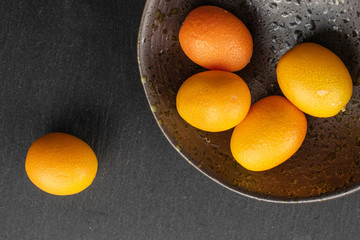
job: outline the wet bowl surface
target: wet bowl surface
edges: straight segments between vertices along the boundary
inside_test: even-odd
[[[170,142],[190,163],[207,176],[231,190],[246,196],[266,201],[290,203],[321,201],[342,196],[360,189],[360,58],[360,2],[339,0],[290,0],[202,1],[148,0],[145,6],[140,28],[138,43],[138,59],[142,83],[151,109],[161,129]],[[267,96],[274,95],[282,95],[276,79],[276,64],[281,56],[298,43],[307,42],[315,42],[327,47],[341,58],[349,70],[354,83],[354,89],[352,98],[344,111],[332,118],[323,119],[307,116],[308,124],[308,133],[302,146],[296,154],[280,166],[264,172],[251,172],[240,166],[233,158],[230,151],[230,139],[232,130],[219,133],[209,133],[194,128],[181,119],[176,110],[176,93],[183,82],[192,75],[205,70],[189,60],[180,48],[178,34],[182,22],[190,11],[200,5],[215,5],[230,11],[243,21],[252,34],[254,41],[254,52],[250,63],[237,74],[243,78],[250,88],[253,103]]]

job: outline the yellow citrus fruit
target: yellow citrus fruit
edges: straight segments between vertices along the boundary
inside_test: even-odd
[[[98,166],[98,162],[95,154],[88,144],[76,137],[65,133],[50,133],[39,138],[33,142],[28,151],[25,164],[26,171],[29,178],[38,188],[48,193],[56,195],[71,195],[81,192],[91,184],[96,175]]]
[[[225,131],[234,127],[244,119],[249,110],[251,102],[251,97],[249,89],[246,84],[238,75],[228,72],[215,70],[211,71],[207,71],[196,74],[185,81],[179,89],[176,100],[176,105],[178,112],[183,119],[191,125],[204,131],[215,132]]]
[[[282,56],[277,66],[277,77],[279,85],[283,93],[294,105],[307,114],[317,117],[331,117],[337,114],[349,101],[352,95],[353,88],[351,76],[341,59],[328,49],[320,45],[313,43],[304,43],[296,46]]]
[[[222,70],[232,72],[238,71],[245,67],[250,61],[253,51],[253,39],[248,29],[241,20],[231,13],[221,8],[213,6],[201,6],[191,11],[185,19],[179,33],[179,41],[182,48],[186,55],[193,61],[203,67],[213,70]]]
[[[297,108],[285,98],[280,96],[269,96],[257,102],[251,107],[249,112],[245,119],[234,129],[231,139],[230,145],[233,156],[237,161],[240,164],[245,168],[252,171],[262,171],[270,169],[282,163],[291,157],[300,147],[305,137],[307,130],[307,121],[305,115]]]

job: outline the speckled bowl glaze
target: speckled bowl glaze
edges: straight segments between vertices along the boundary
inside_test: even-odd
[[[360,35],[360,2],[344,0],[255,0],[230,1],[162,0],[148,0],[144,9],[138,40],[138,59],[142,83],[150,106],[159,125],[166,137],[185,159],[200,171],[216,182],[235,192],[256,199],[274,202],[291,203],[322,201],[346,195],[360,189],[360,79],[359,75]],[[264,172],[252,172],[245,169],[234,160],[230,151],[230,139],[232,130],[219,133],[210,133],[198,130],[186,123],[176,112],[176,93],[183,82],[192,75],[205,70],[189,60],[182,51],[178,39],[178,32],[183,21],[189,12],[200,5],[215,5],[230,11],[243,21],[252,34],[254,41],[254,52],[250,63],[237,74],[243,78],[250,88],[253,103],[267,96],[274,95],[282,95],[276,80],[276,65],[280,57],[288,50],[299,43],[306,42],[318,43],[330,49],[341,58],[350,71],[354,84],[353,96],[345,110],[334,117],[324,119],[307,116],[308,124],[308,133],[302,146],[296,154],[280,166]]]

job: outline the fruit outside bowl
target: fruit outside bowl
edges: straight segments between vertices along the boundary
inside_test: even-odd
[[[188,162],[208,177],[234,192],[256,199],[274,202],[293,203],[322,201],[346,195],[360,189],[360,58],[360,26],[359,15],[360,3],[356,1],[317,0],[307,1],[294,0],[270,1],[189,1],[148,0],[145,6],[139,32],[138,47],[138,59],[141,78],[150,107],[161,129],[170,142]],[[242,70],[236,73],[249,85],[253,103],[269,95],[282,95],[276,79],[276,65],[280,57],[291,48],[300,42],[314,42],[323,45],[339,56],[350,71],[354,84],[353,95],[345,110],[331,118],[316,118],[307,115],[308,129],[306,139],[298,152],[286,162],[270,170],[262,172],[252,172],[245,169],[234,160],[230,151],[230,139],[232,130],[218,133],[204,132],[189,125],[180,117],[176,110],[176,94],[181,85],[186,79],[194,74],[205,70],[187,58],[179,45],[178,34],[182,22],[191,10],[205,4],[221,7],[231,12],[244,22],[252,34],[254,41],[254,52],[250,63]]]

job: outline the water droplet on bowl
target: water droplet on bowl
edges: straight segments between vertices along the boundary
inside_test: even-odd
[[[286,12],[282,12],[284,13],[281,13],[281,16],[285,18],[286,18],[290,15]]]
[[[331,17],[331,19],[330,17],[328,21],[330,22],[334,22],[332,23],[336,22],[336,18],[334,17]]]
[[[290,28],[296,28],[297,27],[297,23],[295,22],[290,22],[289,25]]]
[[[269,5],[271,9],[276,10],[278,9],[278,5],[276,3],[272,3]]]
[[[349,18],[345,18],[344,17],[343,22],[346,23],[350,22],[350,19]]]
[[[301,38],[303,34],[300,30],[296,30],[294,33],[294,39],[297,41]]]
[[[354,30],[352,34],[353,34],[353,37],[358,37],[359,35],[359,34],[358,30]],[[359,77],[358,76],[358,78],[359,78]]]
[[[314,20],[311,20],[310,23],[305,24],[305,26],[307,29],[308,30],[315,30],[316,29],[316,25]]]
[[[279,29],[279,24],[276,22],[272,22],[272,27],[274,31],[275,31]]]
[[[295,22],[298,24],[300,24],[302,22],[302,18],[300,16],[296,16],[295,18]]]
[[[275,43],[277,42],[278,38],[279,37],[275,36],[273,37],[272,38],[272,42]]]

